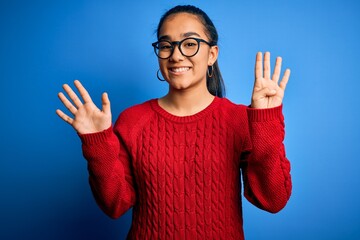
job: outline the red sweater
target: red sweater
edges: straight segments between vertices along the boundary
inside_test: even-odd
[[[113,127],[99,133],[80,135],[83,145],[83,152],[88,164],[90,185],[96,200],[103,211],[113,218],[119,217],[133,206],[132,224],[128,237],[130,239],[244,239],[241,200],[241,174],[243,180],[245,197],[257,207],[273,213],[280,211],[286,204],[291,194],[290,164],[286,157],[283,143],[284,135],[284,124],[281,106],[270,109],[252,109],[242,105],[237,105],[224,98],[216,98],[206,109],[192,116],[180,117],[169,114],[159,106],[156,98],[123,111]]]

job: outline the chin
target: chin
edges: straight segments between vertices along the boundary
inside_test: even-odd
[[[170,84],[170,87],[174,90],[185,90],[191,87],[191,85],[189,84]]]
[[[196,82],[185,82],[177,83],[171,82],[173,83],[169,83],[171,88],[174,90],[181,91],[192,89],[199,89],[200,85],[201,85],[199,81],[198,83]]]
[[[195,79],[194,76],[189,76],[184,75],[180,76],[171,76],[167,79],[170,79],[167,81],[171,88],[175,90],[185,90],[190,88],[195,87],[202,84],[202,81],[200,80]],[[205,80],[206,82],[206,77]]]

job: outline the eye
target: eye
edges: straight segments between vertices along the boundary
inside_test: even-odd
[[[188,43],[186,43],[187,48],[188,47],[192,47],[198,45],[196,43],[190,42]]]
[[[168,50],[172,48],[172,45],[170,43],[166,42],[160,42],[157,44],[157,48],[160,50]]]
[[[172,47],[168,45],[166,45],[162,46],[161,44],[159,47],[160,50],[164,50],[169,49]]]
[[[182,43],[182,45],[183,47],[188,48],[196,48],[198,44],[196,40],[192,39],[188,39],[186,40]]]

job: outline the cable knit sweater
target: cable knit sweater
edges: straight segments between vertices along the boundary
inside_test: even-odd
[[[237,105],[224,98],[216,97],[209,106],[195,115],[180,117],[168,113],[158,105],[157,98],[129,108],[121,113],[114,126],[102,132],[98,133],[80,135],[82,142],[84,157],[88,160],[89,180],[94,196],[101,209],[112,218],[118,218],[133,206],[132,226],[128,235],[128,239],[244,239],[241,200],[241,174],[243,181],[245,198],[258,207],[273,213],[280,211],[286,204],[291,194],[290,164],[286,157],[283,143],[284,135],[284,124],[281,106],[269,109],[252,109],[242,105]]]

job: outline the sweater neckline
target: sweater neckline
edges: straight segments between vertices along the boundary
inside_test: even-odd
[[[220,97],[215,96],[211,103],[205,108],[202,110],[192,115],[184,116],[177,116],[170,113],[161,107],[158,102],[158,98],[152,99],[150,101],[151,106],[153,110],[166,119],[176,122],[182,123],[195,121],[200,119],[207,115],[209,113],[213,111],[218,105],[220,101]]]

